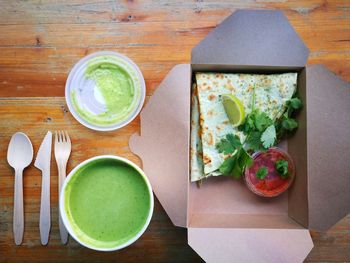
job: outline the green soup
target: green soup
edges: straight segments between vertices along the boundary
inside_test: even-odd
[[[147,222],[151,208],[151,198],[146,181],[135,168],[119,160],[106,158],[95,160],[83,166],[76,172],[68,183],[65,189],[65,210],[72,229],[80,241],[93,247],[102,248],[113,248],[125,243],[135,237],[142,229]]]

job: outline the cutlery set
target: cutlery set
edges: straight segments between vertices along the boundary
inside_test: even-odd
[[[21,132],[17,132],[12,137],[9,144],[7,155],[8,164],[15,170],[14,197],[13,226],[14,241],[16,245],[20,245],[23,239],[24,227],[23,198],[23,170],[31,164],[33,157],[33,146],[28,136]],[[43,140],[39,148],[34,165],[37,168],[42,172],[41,199],[39,226],[41,243],[45,246],[48,242],[51,224],[50,207],[50,168],[52,144],[52,133],[48,131]],[[58,169],[58,180],[59,184],[58,186],[59,194],[66,176],[66,167],[71,151],[71,142],[67,132],[61,131],[55,132],[54,151],[55,157]],[[59,226],[61,241],[64,245],[68,240],[68,233],[63,224],[59,214]]]

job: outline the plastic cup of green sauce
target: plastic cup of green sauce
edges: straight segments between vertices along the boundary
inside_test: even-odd
[[[77,242],[86,247],[100,251],[112,251],[121,249],[133,243],[144,233],[150,222],[153,211],[153,195],[151,186],[144,172],[134,163],[124,158],[110,155],[104,155],[91,158],[83,162],[73,169],[66,179],[60,194],[60,202],[59,206],[63,222],[69,233]]]
[[[66,84],[65,95],[67,104],[70,111],[77,121],[89,128],[100,131],[108,131],[118,129],[130,123],[139,113],[143,105],[146,91],[144,78],[138,66],[130,59],[118,53],[110,51],[101,51],[86,56],[76,63],[69,74]]]

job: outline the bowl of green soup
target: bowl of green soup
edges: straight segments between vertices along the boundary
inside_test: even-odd
[[[151,186],[144,172],[134,163],[124,158],[110,155],[99,156],[86,160],[73,169],[67,177],[60,194],[60,209],[62,220],[70,235],[78,242],[82,245],[91,249],[102,251],[112,251],[121,249],[128,246],[134,242],[144,233],[150,222],[153,211],[153,195]]]
[[[77,121],[89,128],[100,131],[109,131],[118,129],[130,123],[139,113],[144,103],[146,90],[143,76],[137,65],[129,58],[121,54],[110,51],[103,51],[93,53],[83,58],[76,63],[70,72],[67,79],[65,91],[65,95],[68,108]]]

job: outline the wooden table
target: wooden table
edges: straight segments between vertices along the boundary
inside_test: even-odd
[[[146,233],[132,246],[119,252],[99,253],[83,248],[71,239],[67,246],[60,245],[57,219],[57,167],[52,157],[52,181],[51,186],[52,226],[50,240],[48,247],[41,246],[38,227],[41,174],[33,165],[24,172],[25,228],[24,241],[21,246],[15,246],[12,238],[13,173],[6,161],[7,146],[11,136],[16,131],[25,131],[31,139],[36,153],[47,130],[67,129],[73,141],[73,150],[68,170],[87,158],[101,154],[115,154],[126,157],[139,164],[140,160],[129,151],[128,138],[133,133],[139,131],[139,118],[120,130],[108,133],[94,132],[78,124],[68,111],[64,98],[64,87],[69,69],[84,55],[100,50],[113,50],[127,55],[137,63],[143,72],[147,86],[147,98],[152,95],[157,86],[169,70],[178,63],[187,63],[190,59],[190,50],[230,13],[239,8],[263,8],[282,9],[311,51],[309,63],[322,63],[350,82],[350,1],[264,1],[217,1],[209,2],[201,0],[183,3],[168,1],[83,1],[79,0],[61,1],[51,0],[47,1],[33,0],[29,1],[1,0],[0,8],[0,262],[113,262],[194,262],[202,260],[187,244],[186,230],[174,227],[156,199],[154,216]],[[326,233],[311,232],[315,245],[306,262],[329,262],[350,261],[350,215]]]

